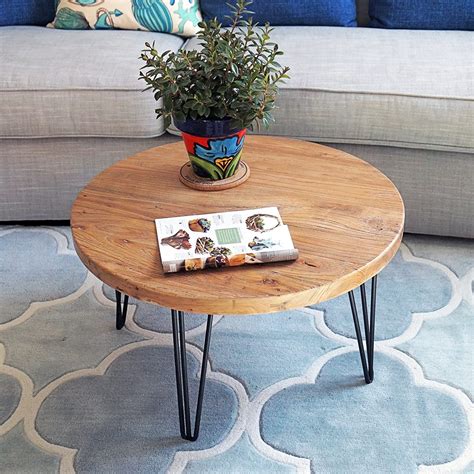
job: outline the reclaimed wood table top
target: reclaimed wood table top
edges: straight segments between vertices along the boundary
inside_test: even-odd
[[[215,314],[245,314],[268,313],[311,305],[333,298],[357,287],[382,270],[394,256],[401,242],[404,222],[404,205],[398,190],[388,178],[371,165],[342,151],[309,142],[277,137],[247,136],[242,156],[251,168],[251,178],[239,187],[217,192],[204,192],[187,188],[178,180],[178,173],[187,156],[183,143],[174,143],[147,150],[115,164],[94,178],[79,194],[72,208],[71,223],[75,246],[79,256],[88,269],[109,286],[138,299],[189,312]],[[154,220],[160,218],[266,207],[278,206],[284,224],[288,225],[299,256],[297,261],[171,274],[164,274],[161,265]]]

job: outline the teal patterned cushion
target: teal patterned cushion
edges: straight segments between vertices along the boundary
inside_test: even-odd
[[[108,0],[106,4],[101,0],[59,0],[57,7],[56,18],[50,26],[61,29],[122,29],[172,33],[184,36],[194,36],[198,30],[198,23],[201,19],[198,0]]]

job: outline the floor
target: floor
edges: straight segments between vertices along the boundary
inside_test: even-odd
[[[215,317],[200,439],[193,444],[179,438],[170,319],[167,309],[132,301],[126,328],[121,331],[114,330],[114,293],[85,270],[74,252],[68,227],[25,227],[5,226],[0,228],[0,472],[30,473],[69,472],[125,473],[132,472],[259,473],[299,472],[348,473],[474,472],[474,412],[472,400],[474,392],[474,241],[407,235],[399,253],[379,277],[374,383],[364,384],[348,301],[345,296],[319,306],[271,315]],[[195,395],[205,327],[204,315],[186,315],[190,372]]]

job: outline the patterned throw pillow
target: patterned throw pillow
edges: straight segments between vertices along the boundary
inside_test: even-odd
[[[185,36],[192,36],[196,34],[201,17],[198,0],[59,0],[57,7],[56,18],[50,26],[61,29],[121,29],[173,33]]]

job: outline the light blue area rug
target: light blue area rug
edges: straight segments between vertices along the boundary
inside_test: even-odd
[[[185,442],[179,435],[169,310],[132,300],[126,329],[114,330],[114,293],[86,271],[74,253],[69,228],[0,227],[0,472],[29,473],[71,472],[104,473],[285,473],[289,472],[358,473],[473,472],[474,432],[474,349],[474,241],[407,235],[398,255],[379,277],[374,384],[364,384],[347,296],[319,306],[271,315],[215,318],[200,438],[196,443]],[[203,315],[187,315],[189,366],[195,395],[205,327]]]

